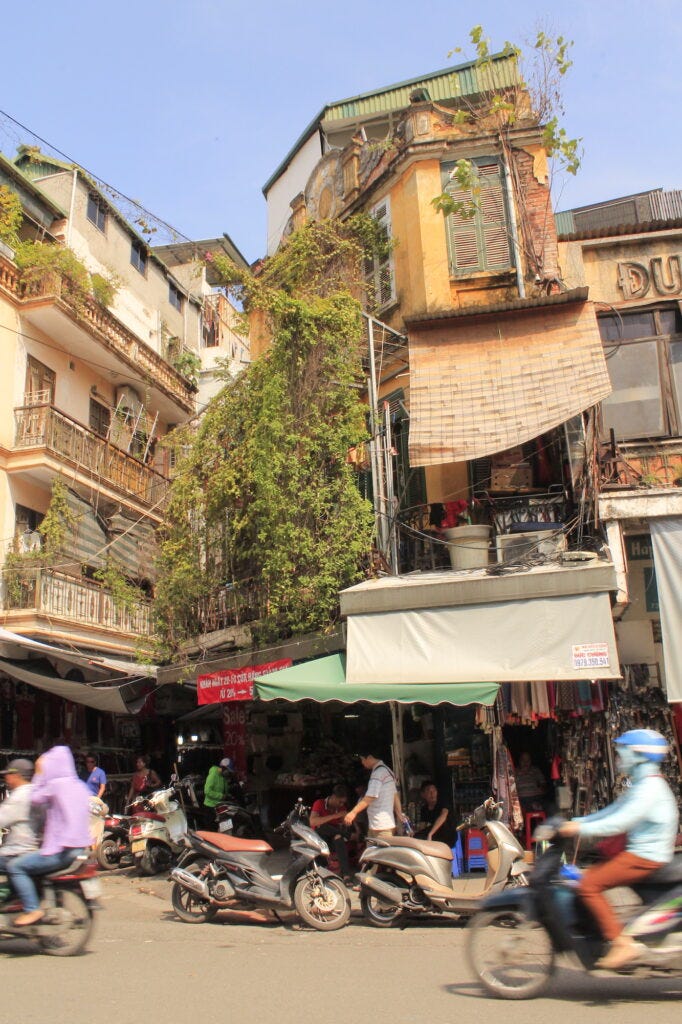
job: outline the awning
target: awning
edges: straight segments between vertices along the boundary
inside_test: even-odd
[[[52,693],[64,699],[106,712],[125,714],[131,714],[139,710],[146,698],[137,692],[139,688],[131,681],[112,686],[67,680],[46,671],[38,671],[5,659],[0,659],[0,670],[9,676],[36,688]],[[128,703],[125,695],[129,697]]]
[[[461,706],[477,703],[491,705],[495,702],[499,688],[497,683],[446,683],[433,686],[409,683],[377,682],[370,684],[349,684],[346,680],[346,657],[342,654],[334,654],[295,665],[254,680],[256,695],[263,700],[284,700],[292,702],[310,700],[321,703],[336,701],[348,704],[363,701],[373,703],[397,702],[403,704],[421,703],[435,705],[444,703]],[[383,674],[382,679],[390,678]]]
[[[663,517],[650,520],[657,588],[660,611],[664,658],[666,691],[669,702],[682,702],[682,647],[680,640],[682,633],[682,606],[679,599],[682,589],[682,517]]]
[[[583,300],[557,303],[547,296],[542,307],[481,315],[474,307],[470,316],[455,316],[425,324],[409,324],[410,391],[409,456],[412,467],[472,460],[517,446],[559,425],[605,398],[612,390],[593,306],[584,302],[584,291],[576,291],[572,297]]]
[[[95,671],[113,670],[124,675],[145,676],[156,677],[158,668],[156,665],[142,664],[92,653],[84,653],[71,649],[66,649],[44,643],[0,627],[0,654],[13,659],[23,650],[30,651],[36,656],[42,655]]]
[[[349,616],[347,636],[347,677],[349,690],[375,684],[383,689],[383,680],[390,679],[392,684],[419,683],[432,690],[440,685],[458,682],[576,680],[616,679],[621,678],[608,593],[584,593],[443,607],[425,607]],[[411,685],[412,700],[420,700],[417,686]]]

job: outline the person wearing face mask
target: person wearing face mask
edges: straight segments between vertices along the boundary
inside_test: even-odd
[[[630,777],[631,785],[613,804],[598,812],[566,822],[559,830],[562,836],[578,836],[591,839],[603,839],[624,834],[626,838],[625,850],[604,863],[591,866],[583,874],[578,887],[581,898],[596,920],[604,937],[610,944],[609,950],[595,966],[607,969],[618,969],[637,957],[637,945],[634,939],[623,934],[624,927],[604,893],[610,889],[640,882],[657,869],[673,859],[679,819],[678,808],[672,792],[661,772],[661,765],[669,751],[665,737],[652,730],[636,729],[625,733],[615,740],[619,772]]]

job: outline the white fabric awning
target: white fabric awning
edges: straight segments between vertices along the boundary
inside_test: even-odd
[[[621,678],[608,592],[597,592],[445,607],[418,608],[350,615],[347,624],[347,683],[378,683],[388,679],[395,683],[439,683],[610,679]]]
[[[115,685],[96,685],[69,680],[30,668],[24,665],[19,665],[0,658],[0,670],[9,676],[31,686],[54,694],[64,699],[102,711],[123,714],[131,714],[140,707],[129,706],[124,697],[124,693],[129,692],[137,706],[141,702],[135,699],[135,694],[131,682]]]
[[[49,657],[95,671],[114,671],[125,675],[157,677],[158,665],[142,664],[93,653],[85,653],[75,650],[62,648],[36,640],[0,627],[0,654],[14,659],[22,649],[35,655]]]
[[[650,520],[661,623],[665,669],[666,689],[669,702],[682,702],[682,561],[682,517],[663,517]]]

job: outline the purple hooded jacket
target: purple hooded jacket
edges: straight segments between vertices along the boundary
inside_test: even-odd
[[[78,779],[72,752],[67,746],[55,746],[40,756],[40,771],[34,775],[31,798],[33,804],[45,806],[46,816],[43,841],[39,852],[45,855],[54,854],[66,849],[88,847],[92,842],[89,825],[89,814],[90,794],[85,784]]]

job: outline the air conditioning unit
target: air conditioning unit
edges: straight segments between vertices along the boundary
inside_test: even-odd
[[[544,531],[522,532],[499,535],[496,538],[497,563],[507,563],[523,559],[529,556],[539,554],[547,557],[551,557],[565,551],[567,546],[566,536],[560,528],[556,531]]]

